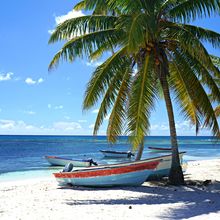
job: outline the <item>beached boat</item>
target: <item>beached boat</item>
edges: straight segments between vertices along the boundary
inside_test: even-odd
[[[159,178],[163,177],[168,176],[170,171],[172,159],[172,154],[168,154],[170,155],[165,155],[157,157],[154,158],[161,159],[163,160],[161,162],[154,171],[149,175],[148,180],[151,179]],[[179,155],[181,165],[184,172],[186,171],[187,165],[187,164],[183,162],[183,155],[187,152],[180,152]]]
[[[162,148],[158,147],[148,147],[148,149],[149,149],[153,152],[159,152],[157,153],[166,152],[170,152],[173,150],[170,148],[166,148],[160,147]]]
[[[58,166],[64,166],[69,163],[72,163],[74,167],[88,167],[93,165],[97,165],[98,164],[91,159],[84,160],[80,160],[68,158],[53,156],[45,156],[45,158],[51,165]]]
[[[60,186],[70,184],[74,186],[91,186],[98,187],[121,186],[134,186],[141,185],[146,179],[155,169],[161,161],[161,159],[156,159],[149,159],[137,161],[122,163],[118,164],[104,165],[87,168],[73,169],[72,171],[72,165],[68,171],[68,167],[72,164],[67,164],[67,169],[64,169],[65,172],[53,173]]]
[[[114,151],[104,150],[100,150],[101,154],[102,152],[105,157],[116,158],[130,158],[135,155],[130,151]]]

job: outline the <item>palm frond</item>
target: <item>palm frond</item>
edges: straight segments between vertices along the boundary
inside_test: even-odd
[[[83,105],[83,109],[86,110],[92,107],[99,99],[102,96],[106,89],[109,85],[111,78],[118,72],[125,67],[126,67],[128,60],[126,56],[124,56],[126,51],[126,46],[118,51],[109,58],[101,65],[96,69],[91,78],[87,86],[84,99]]]
[[[187,58],[184,56],[184,52],[181,52],[175,51],[174,54],[176,62],[178,65],[178,69],[181,74],[182,79],[185,81],[185,85],[187,86],[188,94],[190,94],[192,100],[193,100],[195,107],[196,105],[197,112],[198,110],[205,120],[204,126],[210,128],[213,133],[213,135],[219,136],[220,133],[217,119],[216,118],[212,105],[206,92],[202,86],[196,75],[188,62]]]
[[[185,29],[192,33],[194,36],[203,42],[206,42],[211,43],[214,48],[216,48],[220,47],[220,34],[214,31],[206,29],[197,26],[186,24],[182,24],[184,25],[179,25],[181,26]]]
[[[104,8],[105,7],[106,9],[107,5],[106,3],[108,2],[105,0],[84,0],[80,2],[74,6],[74,9],[77,10],[83,10],[81,9],[93,11],[97,8],[101,8],[100,7]]]
[[[189,92],[189,89],[187,85],[182,77],[181,73],[179,69],[180,69],[175,61],[174,60],[171,64],[170,62],[170,73],[171,77],[170,79],[171,83],[170,83],[174,91],[175,96],[176,95],[175,99],[178,104],[180,105],[182,115],[188,120],[189,118],[191,122],[194,126],[195,124],[196,134],[197,134],[201,125],[201,120],[200,118],[201,116],[198,110],[197,109],[197,105],[194,101],[193,97],[193,94]]]
[[[176,21],[189,22],[196,19],[197,18],[203,18],[209,16],[210,18],[211,14],[220,14],[220,4],[219,0],[204,0],[200,1],[196,0],[185,0],[187,1],[182,1],[177,5],[168,11],[167,16],[175,20]]]
[[[108,0],[108,5],[111,9],[115,10],[113,9],[120,9],[122,15],[123,14],[129,14],[136,13],[136,12],[141,10],[142,9],[142,5],[140,0],[134,0],[136,1],[132,0]]]
[[[89,55],[89,59],[92,60],[96,60],[100,58],[106,51],[111,51],[113,55],[114,53],[114,49],[111,44],[110,46],[108,42],[107,42],[101,46],[96,50]]]
[[[191,57],[190,56],[190,55],[186,53],[186,58],[192,69],[196,71],[195,72],[197,76],[200,80],[201,84],[203,84],[206,88],[210,90],[212,94],[212,100],[215,101],[220,102],[220,92],[218,84],[218,81],[214,79],[214,78],[209,70],[205,67],[203,65],[200,61],[195,59]],[[220,70],[218,75],[220,76]],[[217,73],[217,70],[216,71]]]
[[[94,135],[96,135],[105,117],[107,116],[108,112],[112,106],[114,104],[117,97],[117,94],[120,88],[123,78],[123,77],[126,73],[126,69],[124,72],[122,69],[117,71],[111,78],[108,86],[106,89],[106,91],[101,103],[98,114],[97,115],[95,124],[93,132]],[[127,66],[127,65],[123,67],[126,68]]]
[[[134,149],[138,149],[137,148],[143,139],[145,135],[149,132],[150,123],[149,122],[150,113],[154,105],[155,98],[157,95],[157,89],[155,86],[154,80],[152,80],[151,67],[153,58],[147,53],[142,69],[140,69],[134,82],[132,86],[130,95],[128,111],[128,131],[131,137],[131,141]]]
[[[196,36],[195,36],[189,31],[185,29],[181,26],[174,24],[175,23],[166,22],[165,26],[170,27],[164,31],[165,37],[163,38],[169,41],[172,41],[175,46],[176,47],[180,48],[188,53],[193,57],[196,59],[201,61],[205,67],[217,74],[218,74],[218,71],[216,67],[213,63],[209,55],[209,54],[204,46],[199,40]],[[171,50],[173,49],[173,45],[170,49]],[[197,48],[196,50],[193,48]]]
[[[129,67],[125,70],[124,74],[120,87],[118,91],[117,97],[114,103],[109,120],[108,126],[107,129],[107,136],[109,141],[114,143],[115,142],[116,142],[118,136],[122,134],[123,127],[123,123],[126,118],[127,108],[126,110],[128,95],[130,90],[131,74],[131,70]]]
[[[132,22],[130,26],[130,29],[128,33],[128,46],[129,44],[128,50],[134,52],[138,51],[141,45],[143,45],[143,42],[147,42],[151,39],[149,39],[149,35],[146,33],[149,33],[149,30],[147,30],[146,21],[146,19],[148,19],[145,14],[141,13],[137,14],[136,13],[133,17],[132,15]]]
[[[114,23],[117,21],[117,17],[113,16],[93,15],[94,16],[88,15],[87,16],[83,16],[70,19],[67,20],[57,26],[50,37],[49,42],[50,43],[54,43],[58,41],[65,40],[69,40],[76,37],[98,31],[110,29],[114,27]]]
[[[220,106],[217,106],[215,109],[215,113],[216,117],[219,117],[220,115]]]
[[[214,65],[220,69],[220,57],[214,56],[215,55],[210,55],[212,61]]]
[[[82,10],[86,8],[86,4],[85,0],[83,0],[81,1],[75,5],[73,9],[77,11]]]
[[[72,62],[76,57],[83,57],[83,55],[88,56],[92,53],[98,49],[96,48],[102,47],[102,45],[106,45],[106,43],[112,47],[114,47],[121,40],[123,40],[123,34],[122,32],[120,33],[114,29],[109,29],[107,30],[94,32],[92,33],[83,35],[79,37],[74,38],[67,42],[62,48],[54,57],[49,66],[49,70],[50,70],[54,67],[56,67],[60,59],[63,58],[64,60]]]

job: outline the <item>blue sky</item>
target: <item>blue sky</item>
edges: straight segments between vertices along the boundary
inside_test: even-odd
[[[92,135],[92,130],[97,112],[98,106],[87,112],[82,112],[82,101],[86,85],[95,67],[98,63],[91,63],[86,60],[77,59],[73,64],[61,63],[58,68],[51,72],[48,72],[48,65],[53,56],[61,46],[60,44],[48,45],[51,30],[53,30],[57,23],[71,16],[76,16],[84,13],[80,12],[69,13],[77,1],[62,0],[22,0],[16,1],[14,0],[0,1],[1,14],[0,12],[0,118],[0,134],[44,134]],[[167,117],[165,107],[163,102],[159,101],[151,118],[151,135],[169,135]],[[183,118],[179,114],[178,108],[174,105],[177,130],[178,135],[195,135],[194,128]],[[220,32],[220,20],[218,16],[195,23],[199,25]],[[220,56],[220,50],[213,49],[207,45],[207,49],[213,54]],[[99,134],[105,134],[107,122],[106,118]],[[209,131],[203,129],[199,135],[209,135]]]

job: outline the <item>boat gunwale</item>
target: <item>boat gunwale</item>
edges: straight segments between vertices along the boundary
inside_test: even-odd
[[[105,153],[118,154],[126,154],[133,153],[130,151],[126,151],[128,152],[124,151],[114,151],[104,150],[100,150],[100,152]]]
[[[165,151],[171,151],[173,149],[171,148],[166,148],[152,147],[148,147],[148,149],[152,150],[156,150],[160,151],[164,150]]]
[[[80,159],[66,158],[55,156],[45,156],[46,159],[58,159],[71,161],[75,162],[73,161],[80,162],[91,162],[91,159],[87,159],[87,160]]]
[[[84,167],[81,169],[74,169],[73,171],[69,172],[60,172],[63,173],[80,172],[84,172],[96,170],[103,169],[112,168],[116,168],[124,166],[128,166],[131,165],[144,163],[153,161],[156,160],[154,161],[158,160],[163,161],[163,158],[165,158],[173,155],[171,154],[167,154],[169,155],[164,155],[151,158],[143,159],[145,160],[133,161],[121,163],[111,164],[107,164],[89,167]],[[180,152],[179,155],[185,154],[186,152],[184,151],[182,152]]]
[[[110,166],[99,168],[101,169],[90,169],[74,170],[70,172],[67,172],[53,173],[56,178],[81,178],[100,177],[105,176],[118,175],[126,173],[130,173],[137,172],[145,170],[154,170],[159,165],[162,160],[158,159],[158,160],[143,162],[144,163],[133,164],[121,166],[109,167]],[[149,167],[147,169],[145,163],[149,163]],[[121,171],[121,170],[125,170],[126,171]]]

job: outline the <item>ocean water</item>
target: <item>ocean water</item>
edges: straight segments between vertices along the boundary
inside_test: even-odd
[[[0,182],[5,181],[9,181],[43,177],[48,177],[54,172],[60,171],[63,168],[50,166],[43,156],[50,155],[68,157],[78,159],[86,159],[91,158],[99,163],[110,163],[119,162],[121,161],[105,160],[99,150],[121,150],[123,151],[132,150],[127,137],[120,137],[118,143],[113,145],[108,143],[105,136],[36,136],[14,135],[13,136],[7,135],[2,135],[0,138]],[[184,137],[182,136],[178,138],[180,151],[187,151],[183,159],[188,161],[193,160],[198,160],[216,158],[220,158],[220,142],[211,137]],[[143,158],[154,157],[158,156],[158,153],[153,153],[147,149],[148,146],[166,147],[170,147],[170,138],[163,136],[150,136],[145,138],[145,149],[143,154]]]

